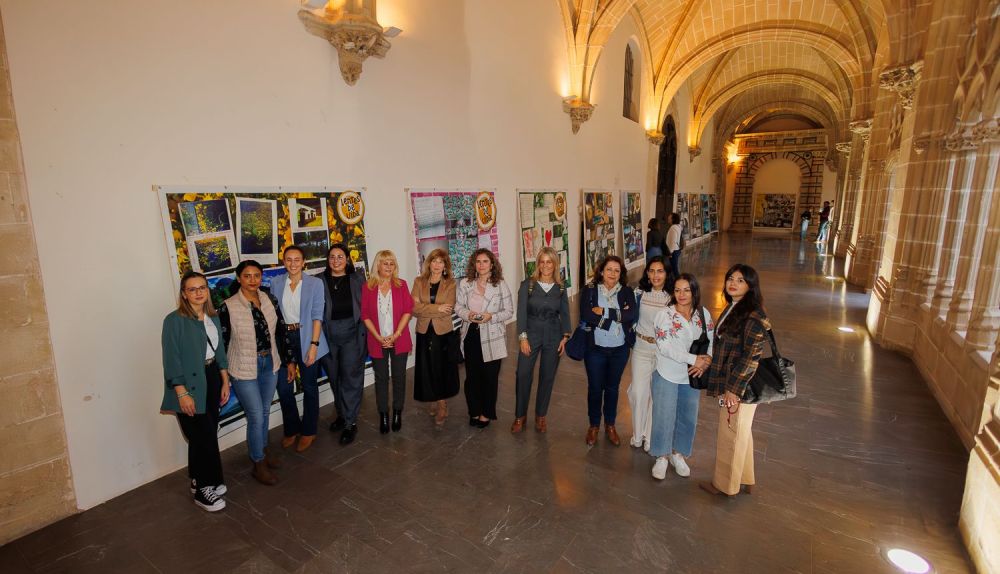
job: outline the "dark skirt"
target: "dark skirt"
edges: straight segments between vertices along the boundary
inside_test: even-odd
[[[414,401],[427,402],[447,399],[457,395],[460,389],[460,385],[457,364],[448,360],[447,346],[447,339],[451,334],[439,335],[434,331],[433,324],[429,324],[426,334],[417,333],[414,351],[415,357],[414,386]]]

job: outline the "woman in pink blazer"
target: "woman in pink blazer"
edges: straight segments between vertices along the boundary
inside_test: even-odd
[[[406,367],[408,355],[412,348],[411,336],[408,327],[414,304],[407,283],[398,277],[398,263],[392,251],[383,249],[375,255],[373,266],[374,270],[362,291],[361,304],[361,317],[368,331],[367,340],[369,353],[372,359],[375,378],[376,398],[380,421],[380,431],[383,435],[389,432],[388,405],[389,382],[391,371],[393,407],[392,431],[401,430],[401,416],[406,394]]]

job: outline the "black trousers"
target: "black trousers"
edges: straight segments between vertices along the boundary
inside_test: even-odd
[[[372,357],[375,384],[377,408],[380,413],[388,413],[390,373],[392,385],[392,402],[393,410],[402,411],[405,402],[406,392],[406,368],[408,353],[396,353],[393,348],[382,348],[383,358]]]
[[[465,370],[466,374],[465,387],[465,396],[470,417],[484,416],[493,420],[497,420],[496,407],[498,388],[498,380],[501,363],[501,359],[484,362],[481,345],[481,336],[478,324],[471,324],[464,341]]]
[[[222,380],[217,362],[205,367],[207,387],[205,412],[191,416],[178,412],[177,417],[183,434],[188,443],[188,465],[189,477],[194,480],[198,488],[223,484],[222,466],[218,443],[218,429]]]
[[[348,426],[356,423],[361,404],[364,382],[364,363],[358,341],[358,324],[351,318],[339,320],[333,320],[325,325],[330,352],[319,360],[328,378],[334,396],[337,415],[343,418]]]

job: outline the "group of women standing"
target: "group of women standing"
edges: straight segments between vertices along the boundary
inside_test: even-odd
[[[572,334],[568,298],[560,272],[559,255],[549,247],[540,250],[533,273],[520,284],[516,310],[497,257],[488,249],[475,250],[466,265],[465,278],[455,279],[449,254],[438,248],[428,254],[411,290],[398,275],[398,261],[389,249],[376,253],[368,280],[356,271],[346,246],[338,243],[329,249],[326,269],[318,278],[304,273],[304,251],[295,245],[285,248],[282,259],[286,273],[272,280],[270,293],[260,289],[264,268],[255,261],[243,261],[236,270],[239,289],[214,311],[205,276],[191,271],[182,278],[177,308],[163,323],[164,395],[161,410],[175,413],[188,444],[191,490],[198,505],[211,512],[225,507],[225,490],[216,436],[220,409],[233,388],[246,414],[248,451],[256,481],[273,486],[281,461],[268,446],[268,417],[276,389],[284,422],[283,447],[305,452],[316,438],[319,414],[318,381],[321,366],[329,377],[337,414],[329,430],[341,432],[340,444],[354,441],[364,381],[364,357],[372,357],[380,434],[401,430],[408,354],[415,353],[414,400],[430,404],[435,425],[440,429],[448,416],[447,400],[460,392],[458,363],[465,362],[465,396],[470,426],[485,428],[495,419],[500,362],[508,356],[505,323],[516,315],[519,348],[512,434],[524,431],[536,364],[540,362],[534,412],[535,432],[547,433],[547,414],[559,361]],[[579,297],[581,328],[585,334],[588,414],[587,445],[595,445],[603,421],[608,441],[620,445],[616,424],[619,384],[632,350],[632,384],[627,391],[633,414],[632,446],[643,448],[656,458],[652,476],[663,479],[670,464],[680,476],[688,476],[700,394],[688,384],[688,376],[707,376],[708,395],[721,397],[717,461],[713,481],[701,485],[706,491],[731,495],[754,484],[751,426],[755,408],[739,403],[762,352],[767,328],[756,271],[740,264],[727,271],[724,295],[728,304],[716,327],[708,310],[701,305],[699,284],[691,274],[673,274],[662,256],[650,257],[637,290],[626,286],[624,261],[614,255],[599,262]],[[688,350],[703,333],[710,342],[707,353],[695,355]],[[302,387],[303,411],[301,417],[295,396],[296,382]],[[410,339],[409,320],[416,319],[416,341]]]

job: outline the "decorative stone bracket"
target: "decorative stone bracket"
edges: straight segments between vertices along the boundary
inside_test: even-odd
[[[852,143],[849,141],[845,142],[840,142],[836,143],[834,147],[835,147],[836,151],[846,155],[850,153],[852,149]]]
[[[563,99],[563,111],[570,115],[572,130],[574,134],[578,133],[581,125],[590,119],[594,109],[594,105],[584,100],[578,98],[573,96]]]
[[[696,146],[688,146],[689,158],[689,162],[693,162],[694,158],[701,154],[702,150],[700,146],[694,145]]]
[[[385,35],[383,28],[375,18],[375,0],[331,0],[322,8],[313,10],[303,9],[297,13],[307,32],[327,41],[337,49],[342,77],[348,85],[354,86],[361,75],[363,62],[370,56],[382,59],[391,46]]]
[[[968,151],[978,149],[981,144],[991,144],[1000,143],[1000,118],[991,118],[972,125],[958,125],[954,131],[945,139],[944,148],[950,151]]]
[[[853,133],[861,137],[863,141],[867,144],[871,134],[873,119],[864,119],[850,122],[848,129]]]
[[[663,144],[665,140],[665,134],[659,131],[655,130],[648,130],[645,132],[647,138],[650,143],[657,147]]]
[[[912,110],[913,106],[913,99],[917,84],[920,78],[923,65],[923,61],[916,61],[916,62],[886,69],[879,76],[879,84],[881,88],[893,91],[897,93],[900,99],[901,106],[907,110]]]

